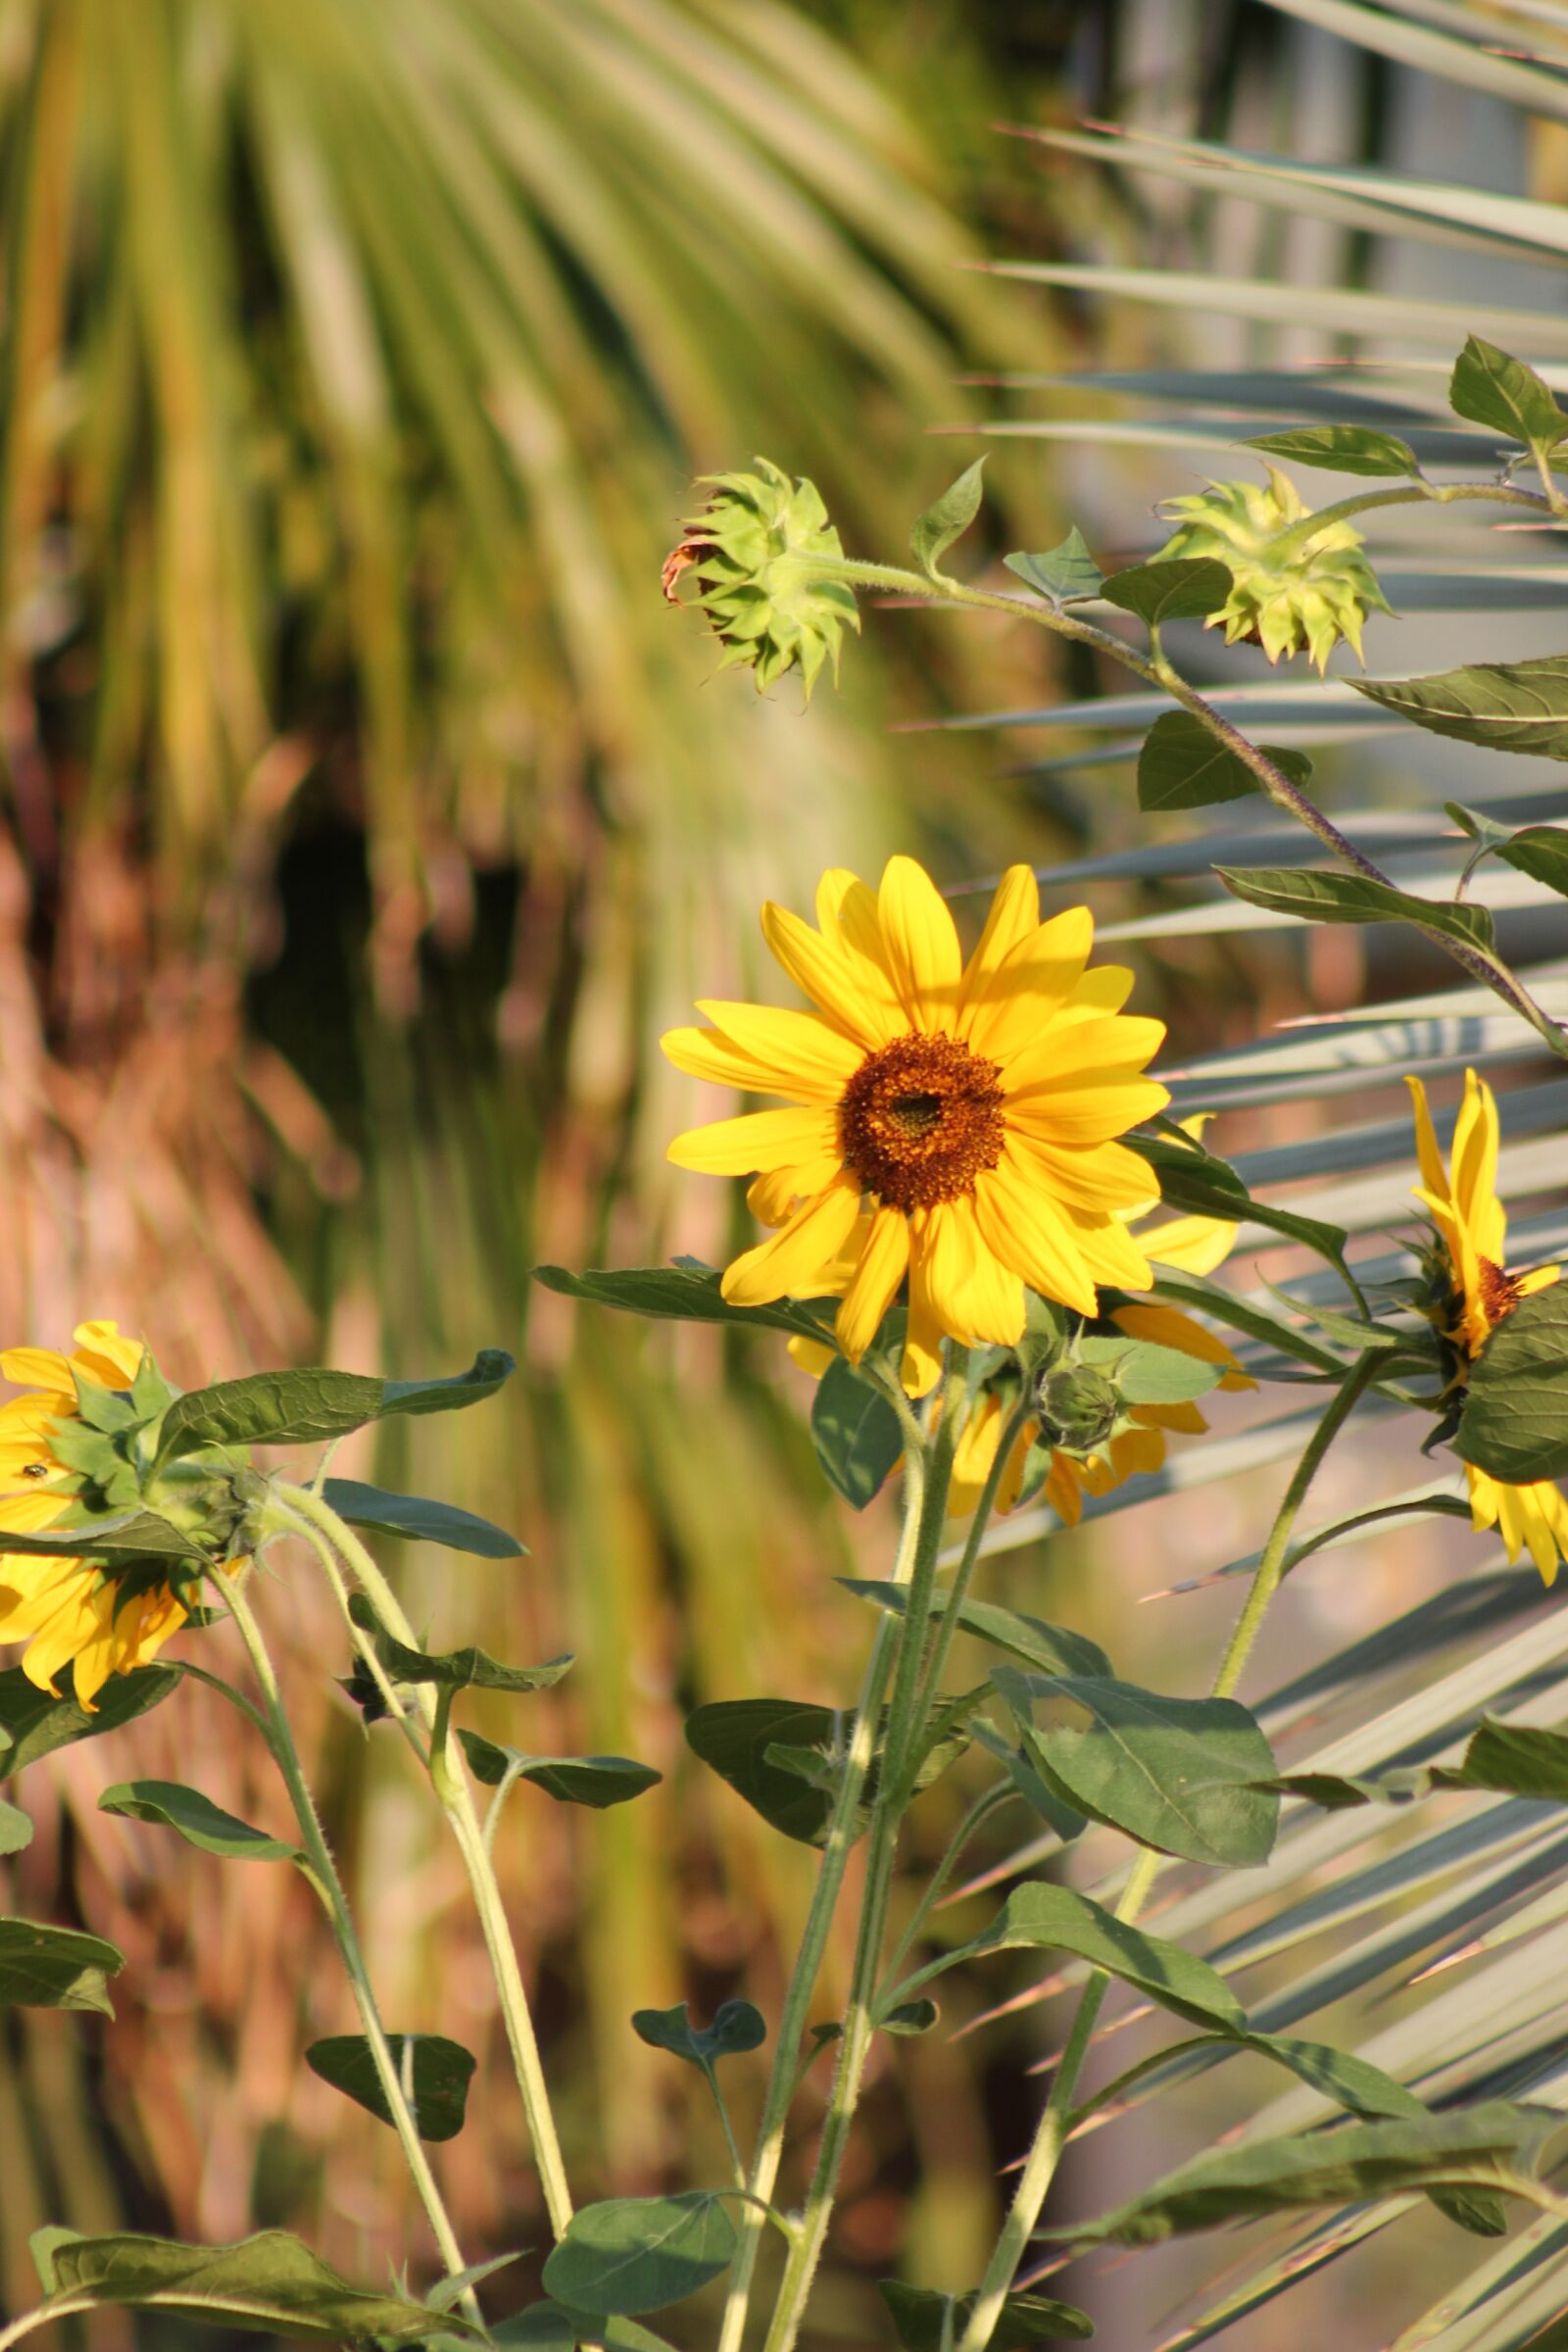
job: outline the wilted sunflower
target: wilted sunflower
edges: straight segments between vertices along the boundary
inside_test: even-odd
[[[1422,1082],[1412,1075],[1405,1080],[1412,1096],[1422,1184],[1415,1192],[1432,1216],[1438,1243],[1432,1257],[1442,1291],[1432,1309],[1432,1320],[1458,1359],[1453,1385],[1462,1385],[1493,1329],[1520,1299],[1558,1281],[1560,1269],[1552,1265],[1512,1277],[1505,1271],[1505,1212],[1495,1190],[1500,1128],[1493,1090],[1468,1069],[1450,1154],[1451,1175],[1445,1170]],[[1559,1557],[1568,1558],[1568,1499],[1551,1480],[1511,1486],[1466,1463],[1474,1527],[1498,1527],[1511,1562],[1527,1547],[1547,1586],[1555,1580]]]
[[[108,1677],[149,1662],[187,1615],[167,1585],[127,1592],[113,1577],[81,1558],[0,1552],[0,1644],[28,1642],[21,1663],[30,1682],[57,1695],[54,1677],[71,1662],[76,1698],[89,1711]],[[111,1320],[78,1325],[71,1357],[35,1347],[0,1351],[0,1375],[31,1391],[0,1405],[0,1533],[36,1534],[66,1514],[80,1483],[77,1473],[54,1454],[51,1440],[78,1418],[75,1373],[112,1390],[125,1390],[134,1381],[144,1353],[142,1344],[124,1337]]]
[[[1165,1034],[1162,1022],[1120,1015],[1133,976],[1118,966],[1086,971],[1094,928],[1087,908],[1073,908],[1042,924],[1033,873],[1016,865],[1002,878],[979,943],[965,964],[951,913],[921,865],[906,857],[890,859],[876,893],[844,869],[826,873],[817,892],[818,929],[771,903],[762,909],[763,938],[816,1010],[707,1002],[698,1006],[711,1026],[674,1030],[662,1041],[669,1058],[690,1074],[750,1093],[779,1095],[792,1105],[718,1122],[678,1136],[667,1152],[677,1165],[713,1174],[760,1176],[751,1200],[765,1221],[789,1209],[778,1230],[727,1267],[722,1293],[740,1306],[824,1294],[826,1273],[853,1241],[856,1252],[835,1324],[838,1346],[853,1362],[862,1356],[906,1276],[910,1293],[904,1382],[917,1396],[936,1383],[941,1337],[1014,1346],[1025,1330],[1025,1286],[1092,1317],[1099,1284],[1147,1288],[1150,1265],[1118,1213],[1149,1200],[1149,1163],[1114,1139],[1167,1102],[1166,1089],[1141,1074]]]

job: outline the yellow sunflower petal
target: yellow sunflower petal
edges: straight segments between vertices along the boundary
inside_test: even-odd
[[[852,1232],[858,1210],[859,1187],[857,1179],[841,1173],[823,1191],[805,1203],[779,1232],[733,1261],[723,1275],[721,1288],[723,1298],[736,1305],[762,1305],[792,1294],[812,1296],[812,1282]]]
[[[889,858],[878,893],[878,913],[889,968],[912,1029],[951,1032],[955,1024],[963,964],[952,913],[923,867],[907,856]]]
[[[1241,1372],[1233,1351],[1222,1340],[1181,1309],[1162,1303],[1137,1302],[1126,1303],[1115,1308],[1112,1319],[1129,1337],[1160,1346],[1206,1363],[1223,1365],[1239,1374],[1250,1388],[1256,1385]]]
[[[1204,1216],[1191,1215],[1172,1219],[1152,1229],[1139,1232],[1140,1247],[1152,1261],[1203,1276],[1215,1269],[1229,1254],[1239,1228],[1235,1223]]]
[[[58,1520],[69,1506],[70,1495],[33,1485],[20,1494],[0,1499],[0,1544],[3,1544],[3,1532],[8,1530],[21,1534],[33,1534]]]
[[[1479,1254],[1496,1264],[1503,1263],[1505,1248],[1505,1215],[1495,1191],[1499,1142],[1499,1124],[1494,1091],[1469,1069],[1450,1154],[1451,1192],[1456,1209],[1469,1228]]]
[[[1425,1086],[1419,1077],[1410,1075],[1404,1080],[1412,1098],[1418,1159],[1423,1184],[1429,1193],[1446,1199],[1448,1190],[1447,1181],[1436,1136]]]
[[[1119,1012],[1135,986],[1135,974],[1129,966],[1102,965],[1084,972],[1055,1017],[1064,1024]]]
[[[836,1124],[830,1112],[816,1106],[792,1107],[750,1113],[688,1131],[670,1141],[665,1155],[673,1164],[698,1172],[730,1176],[803,1167],[826,1169],[808,1189],[819,1190],[839,1163]]]
[[[858,983],[855,965],[844,952],[791,912],[770,902],[762,908],[761,927],[769,948],[787,974],[817,1007],[831,1025],[863,1050],[872,1050],[900,1034],[902,1024]]]
[[[62,1395],[74,1402],[75,1394],[71,1366],[64,1355],[54,1350],[25,1347],[0,1351],[0,1374],[20,1386],[50,1391]]]
[[[901,1381],[906,1395],[917,1398],[928,1395],[941,1377],[943,1327],[931,1303],[924,1277],[923,1253],[915,1248],[916,1229],[911,1227],[910,1293],[905,1346],[901,1365]]]
[[[133,1382],[140,1367],[144,1351],[143,1344],[121,1333],[117,1321],[86,1321],[74,1331],[74,1348],[72,1363],[110,1389],[127,1387]]]
[[[1152,1267],[1123,1220],[1068,1206],[1062,1212],[1089,1274],[1096,1283],[1123,1289],[1140,1290],[1149,1288],[1153,1278]]]
[[[880,920],[877,895],[862,880],[841,868],[825,874],[817,894],[817,915],[822,936],[843,956],[857,989],[862,992],[872,1006],[877,1024],[890,1036],[904,1033],[909,1023],[894,977]]]
[[[1170,1433],[1196,1436],[1206,1433],[1209,1425],[1196,1403],[1187,1400],[1159,1405],[1144,1405],[1132,1408],[1131,1418],[1142,1426],[1162,1430]]]
[[[1074,1232],[1047,1195],[1021,1181],[1005,1153],[996,1168],[981,1172],[975,1180],[974,1214],[988,1249],[1018,1277],[1043,1296],[1092,1316],[1097,1310],[1097,1293]]]
[[[1080,1073],[1063,1082],[1059,1089],[1043,1085],[1032,1088],[1027,1096],[1011,1096],[1006,1103],[1006,1125],[1039,1142],[1079,1148],[1109,1141],[1163,1109],[1170,1100],[1166,1087],[1143,1077],[1132,1067],[1094,1073]]]
[[[1048,1017],[1066,1002],[1083,973],[1093,943],[1093,919],[1087,907],[1064,910],[1017,943],[994,968],[970,1009],[967,1024],[967,1043],[976,1054],[1003,1063],[1034,1042]]]
[[[1114,1069],[1141,1070],[1159,1049],[1166,1035],[1165,1023],[1152,1018],[1117,1014],[1062,1029],[1052,1023],[1041,1038],[1004,1062],[1002,1083],[1007,1098],[1030,1098],[1036,1089],[1065,1087],[1070,1080]]]
[[[883,1207],[876,1210],[857,1268],[842,1300],[834,1327],[840,1348],[852,1362],[858,1363],[871,1344],[906,1273],[909,1256],[908,1219],[898,1209]]]
[[[747,1191],[747,1205],[750,1212],[760,1223],[773,1227],[784,1225],[800,1203],[803,1194],[794,1170],[785,1168],[757,1175]]]
[[[967,1034],[967,1016],[971,1007],[983,1000],[990,981],[1009,954],[1038,930],[1040,924],[1038,884],[1031,868],[1021,864],[1009,867],[1000,880],[980,938],[963,970],[959,991],[957,1027],[960,1035]]]
[[[962,1429],[955,1453],[948,1501],[948,1516],[956,1518],[970,1515],[976,1508],[999,1448],[1003,1427],[1002,1408],[995,1394],[984,1394]]]
[[[1114,1141],[1078,1149],[1045,1143],[1020,1129],[1009,1132],[1006,1147],[1030,1181],[1064,1201],[1095,1212],[1130,1215],[1154,1204],[1153,1179],[1148,1163],[1137,1152]],[[1148,1251],[1148,1240],[1140,1234],[1139,1247]]]
[[[1082,1481],[1080,1467],[1073,1459],[1058,1450],[1053,1453],[1052,1465],[1042,1490],[1042,1498],[1054,1512],[1063,1525],[1072,1528],[1079,1524],[1082,1516]]]

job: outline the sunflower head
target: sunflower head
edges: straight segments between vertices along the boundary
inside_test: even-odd
[[[805,478],[795,482],[770,461],[759,458],[757,472],[701,477],[712,490],[706,509],[683,525],[683,540],[665,561],[662,582],[666,599],[677,601],[677,582],[690,569],[700,588],[696,600],[725,650],[720,667],[750,666],[760,692],[799,665],[807,699],[825,661],[830,658],[836,678],[844,626],[859,630],[854,592],[844,581],[823,575],[822,562],[842,562],[843,547],[814,484]]]
[[[1204,491],[1166,500],[1159,511],[1177,526],[1154,560],[1213,558],[1224,564],[1233,575],[1232,594],[1204,625],[1224,628],[1227,644],[1246,639],[1260,644],[1272,663],[1305,649],[1321,672],[1333,648],[1343,637],[1359,656],[1363,623],[1370,610],[1391,610],[1362,549],[1363,539],[1347,520],[1332,520],[1314,532],[1301,529],[1311,518],[1292,481],[1269,465],[1267,485],[1246,482],[1210,482]]]

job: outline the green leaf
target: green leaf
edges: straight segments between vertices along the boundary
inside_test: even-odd
[[[426,2297],[427,2308],[437,2312],[448,2311],[461,2301],[466,2290],[522,2258],[523,2250],[502,2254],[468,2266],[460,2272],[447,2275],[430,2289]]]
[[[1154,1343],[1114,1336],[1089,1336],[1080,1341],[1077,1351],[1080,1361],[1113,1379],[1123,1401],[1131,1406],[1187,1402],[1211,1392],[1225,1375],[1226,1367]]]
[[[1520,1485],[1558,1478],[1568,1471],[1568,1283],[1563,1281],[1522,1299],[1494,1326],[1472,1369],[1454,1445],[1461,1458],[1507,1484]]]
[[[499,1786],[510,1770],[514,1779],[529,1781],[557,1800],[603,1809],[633,1799],[661,1782],[663,1776],[652,1766],[620,1756],[536,1756],[489,1740],[468,1730],[457,1733],[473,1775],[487,1786]]]
[[[96,1711],[88,1714],[74,1697],[55,1697],[33,1685],[21,1667],[0,1670],[0,1776],[8,1776],[63,1746],[121,1728],[166,1700],[182,1678],[178,1667],[154,1665],[111,1678],[99,1694]]]
[[[310,2340],[359,2343],[371,2337],[394,2343],[414,2343],[434,2334],[431,2310],[403,2296],[352,2287],[290,2233],[271,2230],[229,2245],[200,2246],[127,2233],[63,2240],[50,2251],[57,2296],[75,2304],[177,2312],[193,2320],[240,2330]],[[478,2343],[480,2332],[456,2313],[441,2316],[440,2331]]]
[[[1069,1697],[1091,1716],[1089,1730],[1022,1728],[1024,1749],[1059,1799],[1156,1850],[1220,1867],[1249,1868],[1263,1863],[1272,1849],[1278,1822],[1279,1798],[1261,1784],[1276,1770],[1271,1748],[1250,1711],[1232,1699],[1174,1699],[1116,1680],[1056,1677],[1040,1686],[1049,1694]],[[1004,1669],[1009,1685],[1023,1679]]]
[[[474,1555],[497,1558],[524,1555],[527,1547],[505,1531],[463,1509],[430,1499],[392,1493],[362,1482],[329,1478],[324,1482],[323,1500],[348,1524],[387,1535],[429,1542]]]
[[[984,455],[967,467],[914,524],[909,543],[920,568],[931,578],[943,577],[938,567],[940,556],[967,530],[979,512],[983,493]]]
[[[832,1807],[832,1795],[769,1760],[768,1749],[782,1744],[822,1751],[824,1758],[845,1750],[853,1715],[783,1698],[759,1697],[710,1703],[698,1708],[686,1719],[685,1736],[691,1749],[773,1827],[786,1836],[808,1844],[822,1843]]]
[[[1419,678],[1400,680],[1349,678],[1344,681],[1373,702],[1420,727],[1493,750],[1562,760],[1568,759],[1568,654],[1505,663],[1477,663]]]
[[[102,1559],[121,1562],[133,1559],[203,1559],[205,1555],[193,1538],[155,1512],[137,1510],[105,1514],[96,1518],[83,1514],[36,1533],[4,1532],[6,1551],[35,1556]]]
[[[831,1486],[858,1510],[867,1507],[904,1452],[904,1436],[890,1401],[842,1357],[835,1357],[816,1384],[809,1423],[818,1461]]]
[[[1534,368],[1472,333],[1455,363],[1449,384],[1449,403],[1456,414],[1546,454],[1568,434],[1568,416],[1559,408],[1549,388]]]
[[[1568,897],[1568,829],[1544,825],[1524,827],[1510,836],[1496,851],[1505,862],[1536,879],[1561,896]]]
[[[783,1331],[832,1347],[831,1327],[800,1303],[784,1300],[757,1308],[732,1307],[721,1297],[719,1271],[687,1265],[573,1274],[559,1266],[543,1265],[533,1268],[534,1279],[558,1294],[654,1318],[731,1324]]]
[[[1329,423],[1289,429],[1247,439],[1242,445],[1262,451],[1269,456],[1350,474],[1382,476],[1419,475],[1421,468],[1413,452],[1405,442],[1391,433],[1364,425]]]
[[[1004,565],[1036,592],[1057,607],[1069,602],[1095,599],[1100,594],[1102,576],[1078,527],[1073,525],[1066,538],[1055,547],[1042,553],[1015,552],[1003,557]]]
[[[30,1844],[33,1835],[33,1826],[28,1816],[19,1808],[0,1799],[0,1855],[22,1851]]]
[[[939,2021],[940,2011],[937,2003],[928,1997],[922,1996],[896,2004],[876,2016],[875,2023],[879,2030],[899,2037],[915,2037],[931,2031]]]
[[[1206,617],[1225,604],[1233,588],[1232,574],[1224,564],[1207,558],[1193,561],[1181,560],[1158,561],[1122,569],[1105,578],[1101,593],[1108,601],[1138,616],[1152,629],[1180,618]]]
[[[29,2233],[28,2250],[45,2296],[56,2293],[58,2285],[54,2265],[54,2255],[60,2246],[79,2241],[83,2233],[64,2226],[46,2225]]]
[[[146,1779],[116,1785],[104,1790],[97,1801],[100,1812],[171,1827],[189,1844],[222,1858],[301,1861],[304,1857],[297,1847],[250,1826],[223,1810],[199,1790],[162,1780]]]
[[[434,2143],[454,2138],[464,2127],[467,2091],[477,2061],[462,2044],[435,2034],[388,2034],[390,2052],[420,2138]],[[306,2062],[317,2075],[389,2126],[394,2120],[368,2038],[362,2034],[343,2034],[318,2039],[305,2050]]]
[[[1309,922],[1369,923],[1400,919],[1432,933],[1490,951],[1494,944],[1494,930],[1491,911],[1482,907],[1427,901],[1359,875],[1321,869],[1236,869],[1218,865],[1213,870],[1227,890],[1245,902]]]
[[[466,1372],[440,1380],[395,1382],[319,1367],[265,1372],[187,1393],[169,1406],[159,1434],[158,1462],[208,1446],[326,1442],[387,1416],[427,1413],[468,1406],[495,1395],[514,1368],[514,1359],[502,1350],[482,1350]]]
[[[672,2196],[608,2200],[582,2208],[574,2216],[544,2266],[543,2282],[548,2292],[575,2310],[602,2315],[634,2314],[661,2309],[691,2295],[729,2267],[738,2244],[734,2227],[718,2195],[694,2191]]]
[[[1343,1229],[1253,1197],[1229,1163],[1186,1141],[1174,1142],[1141,1129],[1129,1132],[1123,1141],[1148,1160],[1157,1176],[1162,1202],[1179,1212],[1223,1218],[1235,1222],[1251,1220],[1305,1244],[1351,1281],[1344,1255],[1347,1236]]]
[[[1148,2244],[1178,2234],[1299,2207],[1355,2202],[1437,2186],[1498,2186],[1494,2168],[1524,2163],[1560,2120],[1497,2100],[1444,2114],[1350,2125],[1307,2137],[1269,2140],[1202,2155],[1099,2220],[1044,2230],[1041,2235],[1089,2243]]]
[[[114,2012],[106,1982],[124,1966],[124,1957],[115,1945],[90,1934],[44,1925],[18,1918],[0,1918],[0,2006],[21,2005],[94,2011],[112,2017]]]
[[[666,2010],[641,2009],[630,2019],[634,2031],[643,2042],[677,2056],[708,2074],[718,2058],[757,2050],[766,2039],[766,2025],[759,2009],[741,1998],[722,2001],[709,2026],[698,2029],[691,2024],[684,2001]]]
[[[960,2341],[979,2290],[956,2296],[885,2278],[876,2282],[904,2352],[939,2352]],[[1037,2344],[1066,2340],[1084,2340],[1094,2335],[1094,2324],[1085,2313],[1067,2304],[1029,2294],[1009,2293],[988,2341],[989,2352],[1023,2352]]]
[[[1190,2021],[1227,2033],[1245,2028],[1245,2014],[1236,1995],[1210,1965],[1175,1944],[1120,1921],[1090,1898],[1060,1886],[1030,1884],[1014,1889],[992,1924],[977,1936],[927,1965],[898,1988],[901,1994],[958,1964],[999,1951],[1023,1948],[1066,1950],[1131,1984],[1167,2009]]]
[[[577,2352],[577,2347],[589,2343],[608,2352],[673,2352],[667,2342],[629,2318],[620,2317],[606,2319],[568,2311],[564,2305],[553,2300],[534,2304],[521,2313],[495,2324],[490,2332],[493,2343],[508,2347],[529,2346],[531,2352]]]
[[[964,1631],[990,1642],[1050,1675],[1110,1676],[1113,1669],[1105,1651],[1084,1635],[993,1604],[965,1598],[959,1609],[958,1622]],[[837,1579],[845,1590],[884,1609],[902,1614],[906,1605],[907,1588],[888,1581]],[[939,1592],[932,1598],[933,1615],[945,1609],[948,1595]]]
[[[1166,712],[1152,727],[1139,756],[1137,779],[1139,806],[1146,812],[1181,810],[1223,803],[1260,792],[1259,782],[1248,765],[1185,710]],[[1262,753],[1298,786],[1309,783],[1313,764],[1304,753],[1262,744]]]
[[[129,1393],[108,1389],[101,1383],[77,1371],[73,1371],[79,1418],[94,1432],[111,1435],[135,1426],[141,1418]]]
[[[566,1653],[538,1667],[518,1669],[499,1664],[479,1645],[469,1644],[451,1653],[434,1654],[412,1648],[397,1641],[381,1624],[368,1596],[359,1592],[350,1597],[350,1612],[356,1624],[373,1637],[381,1663],[395,1680],[460,1689],[472,1687],[512,1691],[527,1691],[549,1688],[560,1682],[574,1662],[573,1654]]]

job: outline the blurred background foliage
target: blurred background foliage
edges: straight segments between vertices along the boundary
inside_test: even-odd
[[[883,1540],[825,1501],[786,1368],[696,1331],[646,1336],[528,1288],[527,1267],[721,1251],[736,1201],[666,1172],[662,1144],[690,1106],[652,1047],[692,997],[749,988],[760,899],[803,900],[820,867],[918,846],[955,881],[1019,856],[1117,853],[1136,833],[1117,770],[1018,768],[1016,741],[929,721],[1070,702],[1107,683],[1001,623],[867,612],[839,695],[756,703],[656,585],[697,473],[764,452],[817,480],[852,551],[895,555],[916,514],[988,426],[991,552],[1089,528],[1102,556],[1154,543],[1149,505],[1207,461],[1137,431],[1030,438],[1011,396],[1071,370],[1263,367],[1377,346],[1358,294],[1425,284],[1407,225],[1348,205],[1269,210],[1194,179],[1136,177],[999,130],[1112,121],[1291,156],[1455,172],[1556,203],[1568,178],[1561,112],[1448,78],[1356,30],[1464,17],[1478,56],[1525,38],[1508,11],[1192,0],[0,0],[0,735],[10,810],[0,841],[0,1323],[44,1339],[90,1311],[146,1329],[176,1379],[290,1356],[409,1374],[509,1345],[525,1368],[504,1407],[384,1438],[378,1467],[520,1528],[533,1553],[514,1573],[414,1550],[398,1564],[415,1616],[517,1658],[575,1646],[581,1669],[530,1716],[530,1742],[639,1754],[669,1777],[636,1807],[593,1817],[515,1800],[505,1835],[507,1883],[583,2186],[637,2190],[712,2167],[710,2119],[625,2024],[638,2004],[776,1996],[810,1868],[682,1765],[681,1715],[710,1696],[842,1697],[845,1624],[827,1583]],[[304,2041],[350,2023],[302,1887],[214,1866],[93,1809],[106,1778],[167,1770],[270,1824],[276,1798],[195,1693],[114,1742],[62,1753],[35,1845],[13,1866],[18,1908],[76,1909],[130,1955],[115,2029],[26,2012],[0,2044],[0,2303],[27,2295],[26,2231],[42,2219],[222,2236],[284,2220],[367,2277],[412,2242],[391,2142],[296,2063]],[[538,2241],[541,2224],[461,1886],[398,1766],[312,1669],[335,1649],[328,1614],[298,1570],[268,1598],[290,1635],[336,1838],[356,1869],[391,2024],[447,2031],[486,2053],[486,2077],[442,2169],[473,2255]],[[867,2280],[898,2255],[941,2282],[971,2272],[1035,2095],[1029,2015],[1012,2040],[907,2043],[879,2082],[848,2189],[820,2343],[864,2341]],[[1250,933],[1188,930],[1140,943],[1141,1002],[1171,1018],[1177,1054],[1250,1038],[1260,1022],[1432,982],[1423,951],[1315,933],[1303,962]],[[1325,290],[1318,310],[1219,318],[1094,299],[1071,272],[1103,265],[1276,277]],[[1117,1614],[1123,1592],[1088,1543],[1052,1570],[1089,1622]],[[1169,883],[1139,869],[1096,892],[1096,912],[1134,921],[1170,905]],[[1288,1101],[1240,1120],[1222,1145],[1290,1143],[1317,1119]],[[1046,264],[1066,286],[1021,290],[973,266],[986,257]],[[1483,255],[1477,290],[1532,264]]]

